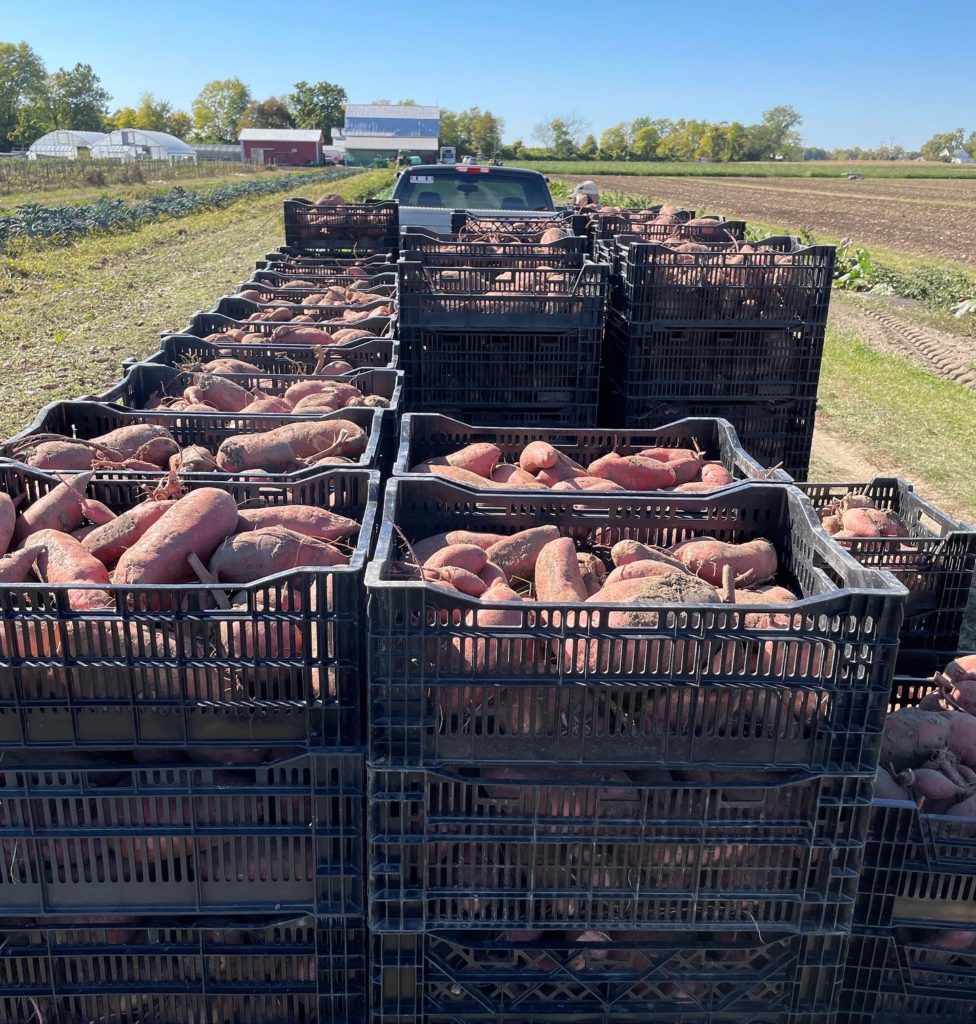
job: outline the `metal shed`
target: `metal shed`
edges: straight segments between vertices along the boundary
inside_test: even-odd
[[[163,132],[130,128],[116,130],[106,135],[91,148],[91,156],[96,159],[142,160],[196,161],[196,152],[191,146],[176,137]]]
[[[80,156],[89,156],[93,146],[105,137],[105,133],[98,131],[79,131],[67,129],[60,129],[49,132],[30,145],[28,152],[28,159],[47,158],[57,158],[76,159]]]

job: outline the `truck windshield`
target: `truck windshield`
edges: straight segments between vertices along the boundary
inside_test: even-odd
[[[543,211],[552,209],[552,203],[543,179],[532,175],[520,176],[462,173],[452,168],[444,173],[426,173],[415,174],[405,171],[398,182],[394,194],[401,205],[439,208]]]

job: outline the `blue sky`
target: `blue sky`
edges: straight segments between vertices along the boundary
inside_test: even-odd
[[[90,62],[113,97],[113,106],[132,105],[146,88],[186,109],[205,81],[237,75],[260,97],[287,92],[295,81],[327,79],[344,85],[352,102],[405,97],[456,109],[479,104],[504,118],[506,138],[530,140],[532,125],[555,114],[579,114],[597,135],[610,124],[642,115],[754,122],[768,106],[788,102],[803,115],[802,133],[808,145],[873,147],[891,141],[914,149],[936,130],[976,127],[976,4],[962,0],[826,2],[819,0],[675,0],[535,3],[530,0],[414,0],[380,3],[230,0],[150,3],[143,0],[46,0],[42,4],[0,0],[0,40],[28,41],[50,68]]]

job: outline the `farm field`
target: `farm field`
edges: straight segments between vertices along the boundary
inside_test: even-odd
[[[510,161],[510,165],[531,167],[548,174],[572,174],[591,178],[596,175],[647,176],[683,176],[713,178],[767,177],[772,178],[845,178],[849,173],[871,178],[900,179],[961,179],[976,182],[976,168],[939,162],[889,161],[813,161],[790,162],[784,161],[705,163],[697,161],[679,162],[653,162],[557,160],[534,160],[530,161]]]
[[[968,180],[942,179],[856,179],[746,178],[724,179],[658,176],[639,178],[626,175],[596,175],[591,178],[602,188],[674,203],[708,213],[720,213],[742,219],[794,230],[805,229],[824,241],[850,238],[858,244],[914,256],[953,262],[976,269],[976,174]],[[574,184],[580,179],[561,176],[560,180]]]

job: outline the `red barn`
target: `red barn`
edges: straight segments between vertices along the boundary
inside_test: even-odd
[[[323,136],[320,130],[245,128],[240,131],[239,138],[242,149],[242,159],[244,163],[298,166],[322,164],[322,152]]]

